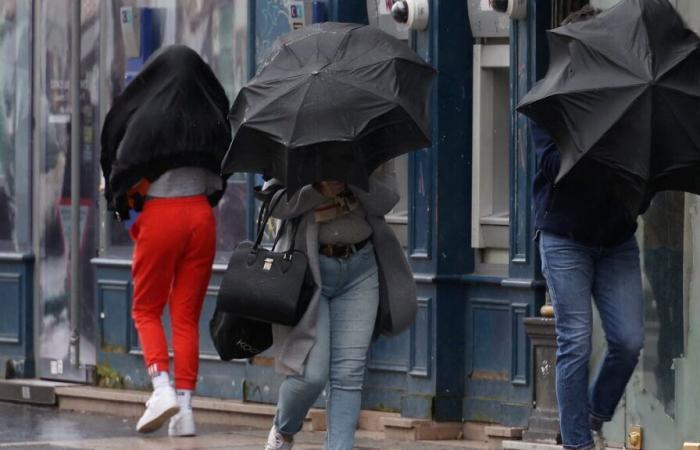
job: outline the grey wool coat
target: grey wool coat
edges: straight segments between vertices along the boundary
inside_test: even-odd
[[[367,212],[367,220],[373,231],[372,238],[379,274],[380,301],[374,336],[399,334],[414,322],[417,307],[416,288],[412,272],[400,243],[383,218],[400,199],[396,188],[396,177],[390,165],[386,165],[370,177],[369,193],[353,186],[349,187]],[[278,219],[287,219],[302,216],[295,241],[295,248],[304,252],[308,258],[310,269],[317,286],[321,286],[318,235],[319,227],[314,218],[314,209],[329,200],[308,184],[288,199],[284,190],[278,191],[272,201],[278,203],[271,215]],[[276,355],[276,370],[287,375],[303,375],[308,355],[315,342],[317,316],[321,290],[317,288],[307,310],[297,325],[293,327],[273,325],[273,351]],[[278,250],[289,249],[291,227],[287,227],[289,232],[280,238]],[[277,180],[270,180],[264,187],[277,184]]]

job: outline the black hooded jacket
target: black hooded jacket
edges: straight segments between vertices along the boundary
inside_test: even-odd
[[[109,209],[117,212],[123,217],[128,214],[127,190],[142,179],[154,181],[165,172],[178,167],[189,166],[203,167],[219,174],[221,162],[231,141],[231,130],[227,117],[229,104],[225,91],[209,66],[194,50],[182,45],[173,45],[162,49],[150,58],[142,70],[115,100],[105,120],[101,137],[101,165],[105,180],[105,194]],[[215,205],[222,195],[226,184],[222,182],[222,190],[210,195],[210,204]]]

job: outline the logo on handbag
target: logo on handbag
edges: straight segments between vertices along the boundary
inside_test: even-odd
[[[261,353],[261,351],[249,344],[245,342],[241,339],[239,339],[236,343],[237,345],[245,351],[251,353]]]
[[[267,258],[264,260],[263,269],[265,271],[270,271],[273,263],[274,261],[275,260],[271,258]]]

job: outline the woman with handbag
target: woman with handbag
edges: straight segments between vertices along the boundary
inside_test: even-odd
[[[280,247],[289,248],[292,244],[289,240],[295,235],[294,247],[305,252],[317,288],[304,314],[294,327],[273,325],[274,347],[277,352],[276,366],[279,372],[288,375],[280,388],[277,411],[265,450],[288,450],[292,448],[294,434],[301,430],[306,414],[329,382],[330,388],[326,401],[327,427],[325,450],[352,450],[359,415],[367,352],[374,336],[398,334],[414,321],[416,310],[416,292],[412,272],[397,238],[383,219],[399,200],[392,163],[388,163],[370,176],[369,191],[334,181],[328,181],[306,186],[288,199],[284,190],[278,191],[274,197],[278,202],[271,213],[274,218],[295,222],[280,239]],[[265,187],[273,186],[277,181],[271,180]]]
[[[219,167],[230,141],[230,127],[227,119],[228,101],[224,90],[212,71],[197,53],[185,46],[177,45],[165,48],[152,57],[140,73],[115,100],[103,126],[101,163],[105,179],[105,194],[109,207],[120,219],[129,218],[131,208],[142,211],[129,230],[135,243],[132,270],[134,285],[132,312],[145,362],[154,390],[137,425],[138,432],[154,432],[170,419],[169,436],[187,436],[196,434],[190,399],[197,380],[199,356],[199,318],[210,278],[215,251],[216,229],[212,208],[223,195],[225,181],[219,174]],[[177,392],[170,386],[168,345],[161,320],[165,304],[169,304],[174,355],[174,382]]]

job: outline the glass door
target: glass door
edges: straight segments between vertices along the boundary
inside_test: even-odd
[[[36,62],[35,81],[35,149],[38,162],[35,175],[36,199],[34,213],[37,233],[35,238],[37,283],[35,300],[38,313],[38,342],[37,369],[39,377],[63,380],[87,381],[88,371],[84,368],[95,364],[95,326],[94,277],[90,260],[95,254],[96,245],[95,170],[97,150],[96,143],[98,70],[99,4],[98,0],[81,0],[81,24],[71,23],[71,2],[67,0],[56,0],[51,2],[35,1],[36,20],[35,43]],[[70,70],[72,58],[70,47],[71,26],[80,26],[82,36],[80,98],[81,130],[80,151],[79,219],[73,216],[71,194],[71,122],[73,115],[70,104]],[[71,364],[71,287],[74,282],[79,283],[79,367]],[[79,252],[75,255],[71,255],[72,227],[79,227]],[[71,258],[80,258],[79,280],[71,280]]]

